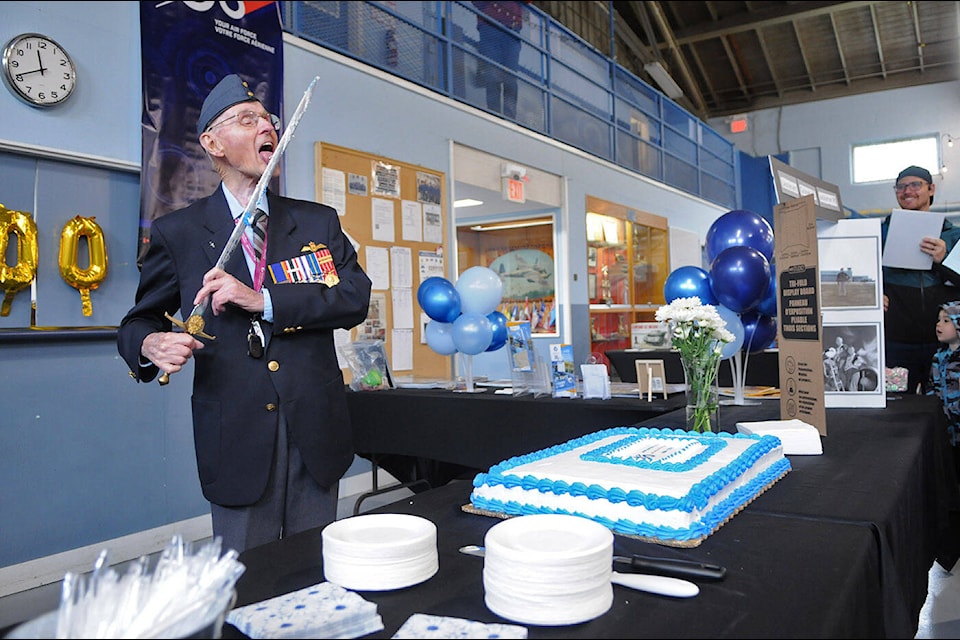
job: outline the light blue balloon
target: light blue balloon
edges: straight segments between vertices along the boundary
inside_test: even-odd
[[[716,309],[721,318],[726,322],[726,329],[734,335],[734,341],[724,344],[721,353],[721,359],[728,359],[734,356],[743,346],[745,335],[744,327],[739,314],[722,305],[716,305]]]
[[[457,348],[454,343],[453,336],[453,324],[432,321],[427,324],[425,334],[428,346],[434,351],[441,355],[451,355],[457,353]]]
[[[502,298],[503,286],[499,276],[489,267],[476,266],[468,269],[461,274],[455,286],[460,298],[460,309],[462,314],[476,314],[485,316],[498,308]]]
[[[473,313],[464,313],[453,322],[453,342],[457,350],[468,355],[474,355],[484,352],[491,343],[493,336],[493,328],[489,319],[484,315]]]

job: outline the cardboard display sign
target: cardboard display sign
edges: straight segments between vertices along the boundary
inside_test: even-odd
[[[775,273],[778,296],[778,343],[780,355],[781,418],[786,419],[798,419],[815,426],[821,435],[826,436],[821,310],[819,306],[819,294],[817,220],[817,208],[812,195],[802,196],[774,206]]]

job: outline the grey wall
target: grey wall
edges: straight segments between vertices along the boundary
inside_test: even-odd
[[[950,82],[821,101],[748,113],[748,132],[731,135],[725,119],[712,120],[709,124],[746,153],[755,156],[794,152],[809,158],[812,150],[818,150],[822,180],[838,185],[844,206],[865,213],[888,211],[897,204],[889,182],[854,185],[852,181],[852,145],[893,140],[923,135],[960,135],[960,80]],[[942,176],[936,176],[936,205],[960,206],[960,143],[951,148],[943,147],[943,159],[953,169]],[[905,157],[903,167],[913,163]],[[933,172],[937,167],[926,167]]]

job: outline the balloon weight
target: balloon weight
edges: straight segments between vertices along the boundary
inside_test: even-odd
[[[669,274],[664,284],[664,295],[666,302],[670,303],[679,298],[698,297],[702,304],[717,304],[717,300],[711,288],[710,281],[710,275],[702,268],[691,265],[679,267]]]

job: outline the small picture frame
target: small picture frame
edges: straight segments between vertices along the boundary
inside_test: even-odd
[[[598,255],[596,247],[588,247],[587,266],[590,267],[596,267],[598,263],[597,260]]]
[[[597,275],[591,272],[588,276],[588,297],[591,301],[597,298]]]
[[[661,394],[665,400],[668,396],[666,381],[664,360],[660,359],[652,360],[637,359],[635,362],[639,396],[641,400],[646,396],[648,402],[652,401],[654,394]]]

